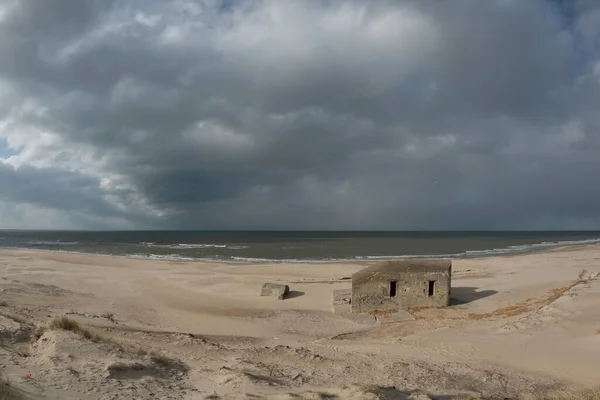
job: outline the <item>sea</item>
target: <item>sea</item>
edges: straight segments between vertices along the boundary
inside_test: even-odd
[[[288,263],[306,263],[374,261],[402,258],[426,258],[430,257],[473,258],[526,253],[561,246],[600,243],[600,231],[560,231],[478,232],[410,232],[370,231],[366,232],[300,231],[44,231],[0,230],[0,247],[109,255],[136,258],[181,261]]]

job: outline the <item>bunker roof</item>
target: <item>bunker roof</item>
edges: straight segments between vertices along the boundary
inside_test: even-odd
[[[409,260],[396,260],[383,262],[361,270],[352,275],[352,279],[365,277],[377,273],[385,272],[388,273],[421,273],[431,272],[450,273],[452,261],[448,259],[411,259]]]

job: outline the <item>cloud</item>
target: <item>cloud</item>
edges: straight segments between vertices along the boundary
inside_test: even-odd
[[[451,1],[316,2],[260,0],[132,1],[126,6],[119,2],[64,0],[50,3],[0,1],[0,144],[0,227],[150,228],[241,229],[599,229],[600,190],[593,185],[598,172],[600,84],[600,7],[594,1]]]

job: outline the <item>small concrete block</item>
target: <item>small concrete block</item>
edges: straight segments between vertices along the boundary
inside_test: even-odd
[[[270,283],[265,283],[262,287],[261,292],[261,296],[277,296],[278,300],[283,300],[289,292],[289,285]]]
[[[340,290],[334,290],[333,293],[333,306],[338,305],[351,304],[352,289],[342,289]]]
[[[332,301],[333,311],[334,315],[343,315],[351,313],[351,289],[341,289],[339,290],[334,290],[332,294]]]

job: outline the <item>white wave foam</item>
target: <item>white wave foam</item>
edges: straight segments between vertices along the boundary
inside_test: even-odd
[[[174,245],[173,248],[181,248],[185,249],[192,248],[225,248],[228,246],[224,244],[187,244],[183,243],[183,244]]]
[[[246,246],[232,246],[230,247],[225,244],[190,244],[186,243],[176,244],[157,244],[154,242],[140,242],[138,244],[150,247],[162,248],[177,249],[214,248],[226,248],[237,249],[246,248]]]
[[[33,241],[27,241],[26,243],[27,245],[40,246],[44,246],[52,245],[63,246],[76,245],[80,243],[81,242],[73,241],[58,241],[60,240],[54,241],[35,240]]]
[[[163,255],[155,254],[149,253],[151,254],[137,254],[127,255],[126,257],[141,259],[161,260],[170,261],[201,261],[197,258],[185,257],[175,254],[171,254]]]
[[[469,258],[486,257],[498,255],[517,254],[544,249],[567,246],[598,244],[600,243],[600,238],[592,238],[594,239],[589,239],[573,241],[564,241],[548,242],[546,241],[539,243],[523,245],[515,245],[504,248],[500,248],[485,250],[475,250],[457,254],[455,256],[461,257],[460,256]]]
[[[128,258],[139,259],[161,260],[168,261],[201,261],[206,262],[211,261],[208,259],[202,259],[182,256],[175,254],[162,255],[149,253],[147,254],[120,254],[100,252],[73,251],[69,250],[59,250],[37,249],[32,249],[20,247],[8,246],[0,246],[0,248],[13,249],[26,249],[34,251],[48,251],[60,253],[88,255],[92,254],[97,256],[106,257]]]
[[[231,257],[227,259],[222,258],[216,259],[209,259],[198,258],[199,261],[235,262],[240,263],[264,263],[303,264],[318,264],[341,263],[350,263],[376,261],[384,261],[400,259],[415,258],[448,258],[450,255],[410,255],[406,256],[359,256],[348,258],[333,258],[311,259],[273,259],[265,258],[243,257]]]
[[[292,263],[297,262],[300,260],[286,259],[270,259],[266,258],[244,257],[238,257],[234,256],[229,258],[229,261],[239,262],[246,263]]]

